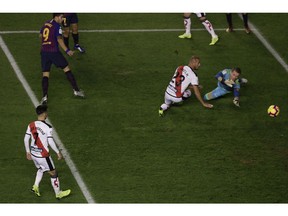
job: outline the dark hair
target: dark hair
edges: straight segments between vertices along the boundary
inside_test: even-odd
[[[63,13],[53,13],[53,17],[54,19],[57,15],[57,17],[60,16],[65,14]]]
[[[231,70],[234,71],[238,72],[237,73],[241,74],[241,69],[239,67],[235,67]]]
[[[48,106],[44,104],[42,105],[42,104],[36,107],[36,111],[37,115],[41,115],[42,113],[47,112]]]

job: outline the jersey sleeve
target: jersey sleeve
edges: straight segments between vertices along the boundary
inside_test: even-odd
[[[47,134],[47,138],[53,138],[53,128],[52,127],[48,129]]]
[[[31,131],[29,125],[27,127],[26,134],[31,136]]]
[[[240,88],[240,84],[238,81],[233,85],[234,91],[233,89],[234,97],[239,97],[240,95],[240,91],[239,93]]]
[[[60,152],[56,145],[55,141],[54,143],[53,134],[53,129],[51,128],[50,127],[47,133],[47,137],[49,146],[53,149],[53,151],[57,153],[58,154]]]
[[[62,32],[63,32],[61,27],[59,24],[56,28],[56,37],[61,36],[62,36]]]
[[[24,138],[24,144],[26,152],[30,152],[29,142],[31,137],[31,133],[30,128],[28,125]]]
[[[225,72],[223,71],[218,72],[215,76],[215,78],[218,80],[219,77],[222,77],[222,79],[224,79],[224,75],[225,75],[226,71]],[[224,72],[224,73],[223,72]]]
[[[191,81],[191,85],[197,85],[198,87],[199,84],[199,80],[197,76],[193,73],[192,74]]]

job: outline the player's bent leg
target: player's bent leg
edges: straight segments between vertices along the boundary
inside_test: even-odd
[[[210,92],[208,93],[203,96],[204,100],[209,101],[207,100],[212,100],[213,99],[212,96],[212,92]]]
[[[191,97],[192,94],[190,89],[186,89],[183,94],[182,99],[183,100],[187,100],[190,96]],[[182,102],[183,102],[184,101],[182,101]]]
[[[210,35],[211,35],[212,39],[209,45],[215,45],[218,41],[219,39],[218,34],[217,36],[214,30],[213,25],[209,22],[211,21],[207,20],[205,16],[204,16],[200,18],[200,23],[201,21],[203,25]]]
[[[163,103],[160,107],[158,111],[160,117],[163,117],[164,115],[164,110],[165,112],[168,108],[169,110],[170,105],[169,105],[165,103]]]
[[[68,65],[63,69],[63,70],[69,82],[70,82],[73,89],[73,92],[74,96],[82,98],[85,98],[85,95],[83,90],[79,89],[75,78],[73,74]]]
[[[164,102],[160,107],[158,111],[159,116],[162,117],[164,116],[164,112],[169,109],[173,102],[170,95],[169,95],[165,92]]]
[[[210,100],[218,98],[230,92],[225,89],[220,87],[217,87],[217,88],[210,92],[204,95],[204,99],[206,100]]]

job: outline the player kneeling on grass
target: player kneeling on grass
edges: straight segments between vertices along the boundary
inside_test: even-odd
[[[240,83],[247,83],[248,81],[247,79],[239,77],[241,73],[241,69],[237,67],[236,67],[232,69],[225,69],[217,73],[215,77],[218,81],[218,87],[216,88],[212,91],[204,95],[204,99],[207,100],[211,100],[217,98],[218,98],[224,95],[232,92],[234,93],[234,97],[233,102],[235,106],[240,107],[239,99],[240,93],[239,94],[240,88]]]
[[[194,92],[196,96],[196,97],[203,106],[208,108],[212,108],[213,106],[212,104],[206,103],[202,100],[201,94],[199,90],[199,82],[197,74],[195,72],[200,66],[200,58],[196,56],[192,56],[190,59],[188,66],[179,66],[176,70],[167,88],[165,93],[164,102],[160,107],[159,112],[159,116],[163,116],[165,111],[173,104],[181,103],[184,100],[191,96],[191,92],[190,87]]]
[[[24,141],[26,152],[26,158],[33,161],[37,169],[38,169],[36,175],[35,182],[31,190],[35,195],[40,196],[39,185],[45,172],[49,173],[51,180],[51,184],[55,192],[56,199],[60,199],[67,196],[71,193],[70,189],[63,191],[60,190],[60,184],[57,172],[54,165],[53,161],[49,153],[49,145],[57,154],[58,160],[62,159],[62,155],[58,149],[53,139],[52,134],[52,126],[45,122],[48,115],[47,110],[47,105],[40,105],[36,107],[36,112],[38,116],[38,120],[34,121],[29,124],[25,134]],[[30,144],[29,142],[30,138],[31,140]]]

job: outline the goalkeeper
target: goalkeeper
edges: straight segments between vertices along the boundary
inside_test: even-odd
[[[211,100],[222,96],[229,93],[233,92],[234,96],[233,102],[235,106],[240,107],[239,99],[240,93],[239,94],[240,87],[240,83],[247,83],[248,81],[247,79],[239,77],[241,73],[241,69],[237,67],[236,67],[232,69],[225,69],[217,73],[215,77],[218,81],[218,86],[212,91],[204,95],[204,99],[207,100]]]

